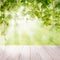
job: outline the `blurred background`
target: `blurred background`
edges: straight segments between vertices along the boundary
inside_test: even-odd
[[[58,0],[0,0],[0,45],[60,45],[60,1]]]

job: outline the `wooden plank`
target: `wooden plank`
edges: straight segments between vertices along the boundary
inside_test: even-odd
[[[0,46],[0,60],[6,60],[5,48],[4,46]]]
[[[30,47],[31,49],[31,59],[29,60],[42,60],[41,55],[38,53],[40,53],[40,49],[39,48],[41,47]]]
[[[42,48],[44,47],[40,47],[38,48],[39,52],[40,56],[41,56],[41,60],[52,60],[51,56],[49,56],[47,52]]]
[[[60,48],[57,46],[58,47],[54,46],[53,48],[53,46],[49,48],[53,49],[51,50],[55,52],[55,54],[56,54],[60,56]]]
[[[14,47],[8,47],[10,46],[6,47],[6,50],[8,54],[5,54],[9,57],[6,58],[9,60],[29,60],[30,58],[30,50],[28,46],[24,47],[26,46],[22,46],[18,47],[20,46]]]
[[[51,57],[52,58],[54,59],[52,60],[60,60],[60,56],[57,54],[59,53],[55,53],[59,50],[56,51],[52,49],[52,48],[56,49],[55,48],[53,45],[51,49],[51,47],[44,47],[44,49]],[[60,51],[59,52],[60,54]]]
[[[20,60],[21,53],[20,52],[20,48],[15,46],[8,46],[6,47],[5,48],[6,56],[6,60]]]
[[[0,46],[0,60],[60,60],[60,47],[56,46]]]
[[[22,46],[24,47],[20,47],[20,50],[21,56],[20,60],[30,60],[30,47],[26,46]]]

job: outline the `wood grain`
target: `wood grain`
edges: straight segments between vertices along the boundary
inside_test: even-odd
[[[0,46],[0,60],[60,60],[60,46]]]

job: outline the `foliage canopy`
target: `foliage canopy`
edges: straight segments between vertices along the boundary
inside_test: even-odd
[[[58,0],[0,0],[0,26],[3,25],[5,26],[3,30],[2,31],[2,35],[8,27],[9,25],[9,21],[11,20],[12,16],[12,12],[17,12],[17,11],[22,5],[24,7],[22,11],[22,13],[24,16],[28,14],[31,18],[35,18],[36,17],[40,22],[40,20],[43,21],[43,25],[47,27],[50,26],[52,26],[52,28],[57,28],[55,29],[60,30],[60,1]],[[1,30],[1,29],[0,28],[0,30]]]

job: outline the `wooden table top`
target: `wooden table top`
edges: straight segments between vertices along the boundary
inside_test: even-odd
[[[0,46],[0,60],[60,60],[60,46]]]

